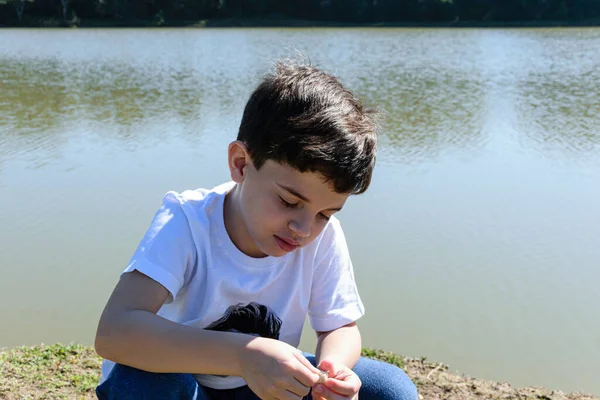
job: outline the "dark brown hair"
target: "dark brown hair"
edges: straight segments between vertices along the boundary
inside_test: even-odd
[[[320,172],[338,193],[361,194],[369,187],[375,162],[377,139],[376,111],[365,108],[355,96],[341,84],[337,78],[322,71],[315,67],[291,61],[283,62],[276,63],[275,72],[267,75],[252,94],[245,107],[237,139],[246,145],[256,168],[260,168],[267,159],[288,165],[302,172]]]

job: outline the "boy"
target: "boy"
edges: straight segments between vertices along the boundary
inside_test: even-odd
[[[236,141],[228,146],[228,164],[233,181],[213,188],[165,194],[162,204],[112,294],[99,321],[95,344],[97,353],[104,358],[101,381],[96,391],[99,399],[304,399],[357,399],[381,399],[416,400],[417,392],[409,378],[398,367],[360,357],[361,339],[356,322],[365,312],[355,285],[352,266],[342,229],[333,214],[341,209],[350,195],[363,193],[369,186],[375,161],[376,131],[374,116],[337,79],[313,67],[290,62],[277,64],[275,72],[264,79],[247,102]],[[316,355],[305,354],[296,349],[306,315],[318,337]]]

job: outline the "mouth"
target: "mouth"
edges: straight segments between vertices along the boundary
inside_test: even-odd
[[[301,246],[299,242],[294,241],[296,240],[281,237],[274,235],[276,241],[279,247],[283,250],[287,252],[293,251]]]

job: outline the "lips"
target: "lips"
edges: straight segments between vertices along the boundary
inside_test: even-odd
[[[295,240],[287,238],[283,238],[276,235],[274,235],[275,240],[280,248],[285,251],[288,252],[292,251],[300,247],[300,243],[296,242]]]
[[[280,239],[288,244],[292,246],[300,246],[300,243],[292,239],[289,239],[284,237],[276,236]]]

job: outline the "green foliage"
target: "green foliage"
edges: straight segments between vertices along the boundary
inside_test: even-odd
[[[297,2],[270,0],[55,0],[0,0],[0,26],[23,24],[34,26],[42,24],[42,20],[60,21],[62,25],[84,24],[91,20],[96,25],[112,26],[116,25],[129,26],[198,25],[198,21],[207,21],[216,25],[221,24],[235,25],[276,23],[282,25],[303,22],[307,24],[356,24],[407,23],[437,23],[561,21],[572,22],[583,21],[600,21],[600,0],[380,0],[305,0]]]
[[[384,352],[383,350],[375,349],[363,348],[361,355],[365,357],[378,360],[383,361],[401,368],[404,368],[405,364],[404,358],[391,352]]]
[[[29,392],[33,398],[63,398],[65,393],[77,393],[82,395],[92,393],[98,383],[101,360],[91,348],[76,344],[57,344],[30,347],[24,346],[7,351],[0,352],[0,399],[4,393],[14,393]]]

